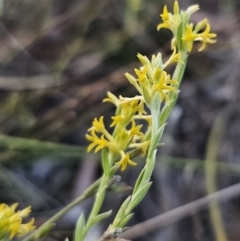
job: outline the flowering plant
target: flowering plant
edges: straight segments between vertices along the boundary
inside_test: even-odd
[[[173,13],[170,13],[165,5],[161,17],[163,22],[158,25],[157,29],[166,28],[170,30],[173,34],[171,45],[172,53],[167,61],[163,63],[161,52],[149,59],[145,56],[138,54],[137,56],[141,64],[140,69],[134,69],[136,77],[128,73],[125,74],[126,78],[138,91],[138,95],[134,97],[117,97],[109,92],[108,97],[104,100],[113,103],[116,107],[116,114],[112,118],[112,122],[110,127],[114,127],[112,134],[107,131],[104,124],[102,115],[99,120],[95,119],[92,126],[89,130],[90,134],[87,134],[87,139],[92,143],[89,145],[88,152],[95,147],[95,152],[102,150],[102,156],[103,176],[98,193],[96,194],[95,205],[96,209],[91,214],[86,224],[82,215],[80,218],[79,230],[89,230],[89,228],[94,221],[110,213],[98,214],[106,191],[107,184],[113,176],[115,170],[113,167],[120,167],[123,172],[129,164],[134,166],[138,164],[132,160],[131,153],[135,153],[138,151],[147,158],[145,165],[137,179],[131,195],[122,204],[114,220],[101,239],[116,238],[122,233],[122,229],[133,215],[132,211],[137,204],[143,199],[151,185],[150,178],[153,171],[155,162],[157,149],[165,127],[166,121],[172,110],[176,102],[179,93],[179,89],[185,68],[188,54],[192,50],[194,41],[200,41],[202,44],[198,51],[204,50],[207,44],[215,43],[216,34],[210,32],[210,26],[206,18],[195,25],[189,22],[191,15],[199,9],[198,5],[190,6],[186,11],[180,11],[179,6],[177,1],[174,2]],[[172,77],[167,71],[167,67],[172,64],[176,64],[175,70]],[[136,123],[140,120],[146,121],[147,127],[145,131],[142,130],[142,125]],[[75,238],[79,241],[83,240],[84,236]]]
[[[4,203],[0,205],[0,240],[12,239],[16,236],[22,236],[26,234],[35,228],[35,226],[33,226],[34,220],[33,218],[30,222],[24,224],[22,223],[22,219],[28,216],[32,208],[28,207],[21,211],[17,211],[17,213],[15,210],[18,205],[17,203],[13,204],[14,205],[9,206]]]
[[[113,221],[103,235],[99,240],[119,240],[119,237],[125,229],[124,227],[133,215],[132,211],[144,197],[148,191],[151,185],[150,179],[154,168],[157,150],[168,118],[177,100],[182,79],[187,61],[188,54],[192,51],[194,42],[199,41],[201,45],[198,51],[204,50],[207,44],[215,43],[216,34],[210,32],[210,23],[205,19],[194,25],[190,20],[190,16],[199,9],[198,5],[191,6],[184,11],[180,11],[179,6],[176,0],[171,14],[165,6],[161,15],[162,21],[157,27],[158,30],[165,28],[169,29],[173,35],[171,43],[172,55],[164,62],[160,53],[149,58],[140,54],[137,55],[141,65],[139,68],[134,69],[135,75],[127,73],[125,75],[128,81],[136,88],[138,95],[131,97],[116,96],[112,93],[108,92],[104,102],[111,102],[116,108],[116,112],[109,127],[106,127],[103,116],[94,119],[86,137],[90,142],[87,151],[95,150],[95,152],[101,151],[101,161],[103,172],[102,177],[93,184],[78,198],[63,209],[31,234],[25,241],[36,240],[43,236],[51,230],[55,222],[74,206],[90,196],[95,195],[95,201],[91,211],[86,221],[84,214],[81,214],[78,220],[75,233],[75,241],[83,241],[92,226],[111,215],[111,211],[103,213],[99,213],[107,190],[119,179],[114,175],[117,170],[125,171],[129,166],[136,166],[137,162],[132,158],[141,153],[146,159],[145,165],[141,171],[135,183],[132,193],[122,204]],[[3,204],[0,208],[0,213],[4,218],[0,223],[0,236],[3,240],[8,234],[10,238],[19,234],[24,234],[33,229],[33,221],[27,224],[21,224],[21,218],[28,214],[29,209],[26,209],[14,215],[15,206],[9,207]],[[175,69],[172,75],[168,73],[167,69],[169,65],[175,65]],[[17,220],[18,228],[11,224],[9,220]],[[147,128],[143,128],[142,123],[146,123]],[[4,224],[6,219],[9,224]]]

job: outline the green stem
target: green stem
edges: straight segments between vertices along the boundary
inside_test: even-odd
[[[181,60],[178,63],[173,74],[173,79],[177,81],[178,83],[176,90],[170,93],[169,99],[173,99],[172,100],[168,106],[165,106],[165,107],[162,111],[163,114],[160,115],[160,126],[164,124],[167,120],[175,105],[178,98],[179,88],[180,85],[184,74],[187,62],[187,57],[188,55],[186,51],[182,51],[180,52],[181,56]]]
[[[99,188],[95,198],[94,205],[90,214],[84,230],[83,239],[84,239],[89,230],[93,224],[94,219],[95,219],[99,212],[103,202],[105,195],[108,184],[110,180],[110,176],[105,176],[107,175],[103,174]]]
[[[180,51],[181,59],[180,63],[179,61],[176,67],[173,75],[173,79],[177,81],[178,83],[178,89],[180,85],[183,77],[184,72],[186,67],[187,61],[187,52],[185,51]]]
[[[103,174],[100,182],[99,188],[96,194],[94,204],[90,214],[88,218],[88,220],[83,231],[82,240],[84,239],[87,234],[89,230],[94,224],[94,220],[99,213],[101,207],[104,200],[106,191],[108,187],[110,181],[116,171],[118,167],[114,166],[111,169],[109,174],[107,176],[106,173]],[[109,155],[109,159],[113,158],[113,156]],[[113,162],[109,160],[109,164]]]
[[[87,198],[93,195],[95,195],[94,194],[100,183],[101,179],[99,179],[93,183],[90,187],[86,189],[84,193],[76,199],[61,210],[47,221],[41,226],[23,240],[24,241],[29,241],[36,240],[40,238],[46,234],[46,231],[50,231],[53,226],[54,223],[62,217],[70,210],[75,206]]]

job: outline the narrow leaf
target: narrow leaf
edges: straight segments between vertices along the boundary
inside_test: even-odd
[[[179,49],[182,49],[182,43],[183,29],[183,23],[182,21],[178,28],[177,33],[177,44]]]
[[[114,226],[118,221],[121,217],[122,217],[124,213],[127,208],[127,207],[129,204],[131,200],[131,197],[133,196],[128,196],[128,198],[124,201],[119,209],[119,210],[114,219],[115,220],[113,224]]]
[[[157,146],[161,138],[166,124],[163,124],[162,126],[158,128],[158,129],[152,138],[150,148],[149,146],[148,156],[150,159],[151,157],[153,154],[153,153]]]
[[[109,176],[110,172],[110,167],[109,163],[108,156],[107,148],[103,148],[102,151],[102,164],[103,170],[106,176]]]
[[[112,214],[112,210],[110,210],[110,211],[102,213],[96,216],[91,223],[91,226],[94,225],[102,220],[107,218]]]
[[[169,104],[170,105],[165,105],[162,110],[160,116],[159,125],[163,125],[167,120],[174,107],[178,97],[179,91],[180,90],[177,90],[171,93],[172,95],[171,100]]]
[[[76,228],[75,230],[74,241],[82,241],[82,240],[83,236],[82,238],[84,228],[85,226],[85,217],[83,213],[82,213],[79,218],[77,222]]]
[[[34,139],[15,137],[0,134],[0,146],[12,151],[18,151],[16,152],[22,151],[34,154],[41,155],[52,154],[62,156],[75,157],[79,157],[85,154],[85,147],[82,147],[70,145],[54,143],[55,142],[42,141]]]
[[[135,194],[142,182],[143,177],[145,172],[145,167],[144,167],[138,177],[135,184],[133,192],[133,196]]]
[[[119,226],[120,227],[124,227],[132,217],[134,214],[135,213],[132,213],[128,214],[125,218],[120,221]]]
[[[143,181],[141,182],[145,183],[149,181],[152,174],[153,170],[155,166],[156,156],[157,150],[155,150],[152,155],[151,158],[147,159],[146,169],[144,174]]]
[[[146,183],[142,188],[138,190],[136,194],[132,197],[131,201],[127,209],[127,212],[131,212],[131,211],[135,206],[139,204],[139,202],[143,199],[150,187],[152,183],[153,182],[148,182],[150,183]]]

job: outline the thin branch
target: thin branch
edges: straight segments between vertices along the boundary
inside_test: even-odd
[[[141,236],[149,232],[174,223],[186,217],[194,214],[204,209],[208,208],[209,204],[213,201],[217,201],[222,202],[230,200],[236,197],[240,196],[240,182],[227,188],[221,190],[192,202],[181,206],[165,213],[159,215],[146,221],[136,225],[124,233],[121,237],[131,239]]]

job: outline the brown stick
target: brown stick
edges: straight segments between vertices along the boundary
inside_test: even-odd
[[[150,219],[134,226],[123,234],[121,237],[126,238],[132,239],[143,235],[158,228],[158,229],[164,226],[169,225],[180,220],[184,218],[200,211],[201,210],[208,208],[209,203],[213,201],[217,201],[222,202],[230,200],[240,195],[240,183],[239,183],[206,196],[190,203],[186,204],[167,212]]]

